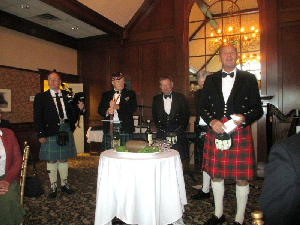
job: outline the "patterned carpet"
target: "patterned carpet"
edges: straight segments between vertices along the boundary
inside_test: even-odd
[[[57,224],[62,225],[69,225],[94,224],[94,217],[96,197],[96,184],[99,156],[90,156],[87,154],[82,154],[73,159],[69,160],[69,182],[71,186],[77,193],[69,197],[62,194],[58,188],[58,197],[55,199],[48,199],[49,187],[49,180],[46,171],[46,162],[37,162],[37,169],[40,177],[44,184],[45,194],[37,198],[32,198],[24,197],[24,207],[27,213],[23,225],[39,224],[38,225],[46,224],[52,225]],[[194,201],[190,197],[198,192],[192,186],[203,183],[201,174],[193,174],[197,182],[195,184],[189,175],[184,175],[188,200],[188,204],[185,208],[185,211],[183,219],[186,225],[203,224],[214,212],[212,194],[210,199],[202,201]],[[236,209],[235,184],[231,181],[227,181],[225,185],[224,212],[228,223],[223,224],[232,224],[234,220]],[[258,209],[257,199],[261,192],[260,188],[250,188],[250,192],[249,199],[246,211],[245,220],[246,224],[251,224],[251,212]],[[252,186],[261,187],[263,181],[257,180],[252,182]],[[30,166],[29,171],[32,170]]]

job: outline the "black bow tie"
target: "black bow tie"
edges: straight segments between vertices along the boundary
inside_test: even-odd
[[[223,72],[222,71],[222,76],[224,79],[227,75],[231,77],[232,79],[234,76],[234,72],[229,73]]]
[[[121,92],[119,91],[114,91],[114,93],[119,94]]]
[[[164,97],[165,99],[170,98],[171,98],[171,94],[167,94],[169,95],[164,95]]]

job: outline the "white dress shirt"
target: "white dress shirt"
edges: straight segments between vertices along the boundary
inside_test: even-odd
[[[0,176],[4,175],[5,174],[6,158],[6,154],[4,146],[2,140],[1,136],[0,139]]]
[[[222,91],[225,104],[226,104],[230,95],[231,91],[233,87],[234,82],[236,77],[236,68],[230,72],[234,72],[234,76],[232,79],[230,76],[226,76],[224,79],[222,76]],[[222,69],[222,72],[226,72],[227,74],[227,72]]]
[[[115,93],[113,99],[116,100],[116,104],[120,105],[118,104],[120,104],[121,92],[119,94]],[[114,122],[120,122],[117,110],[115,108],[114,113],[114,117],[113,118]]]
[[[172,95],[171,94],[171,98],[167,98],[165,99],[163,94],[164,108],[165,112],[169,115],[171,110],[172,99]]]
[[[64,118],[62,119],[68,119],[68,116],[67,118],[64,102],[62,97],[62,93],[60,89],[58,92],[58,95],[60,98],[61,103],[64,115]],[[50,89],[51,96],[53,97],[54,103],[55,103],[58,115],[59,115],[59,111],[57,105],[56,98],[56,94],[55,94],[56,92],[54,90]]]

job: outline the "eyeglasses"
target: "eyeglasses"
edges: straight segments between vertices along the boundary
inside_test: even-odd
[[[52,78],[48,79],[48,81],[60,81],[60,79],[56,78],[50,79]]]

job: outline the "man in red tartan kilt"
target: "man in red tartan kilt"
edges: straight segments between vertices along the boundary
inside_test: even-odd
[[[223,213],[224,179],[236,179],[236,184],[237,211],[234,223],[235,225],[244,224],[244,215],[248,198],[249,190],[248,180],[254,179],[255,175],[255,161],[254,150],[252,145],[251,124],[257,120],[263,115],[263,111],[256,78],[254,75],[236,68],[237,54],[237,48],[231,45],[225,45],[220,48],[219,56],[223,69],[207,77],[202,92],[200,106],[200,115],[209,126],[206,137],[202,167],[212,178],[212,184],[215,206],[215,214],[204,224],[221,224],[226,221]],[[231,145],[228,149],[216,146],[216,135],[225,134],[226,126],[223,124],[230,119],[233,114],[235,116],[233,120],[236,127],[233,131],[229,132],[231,139]]]

